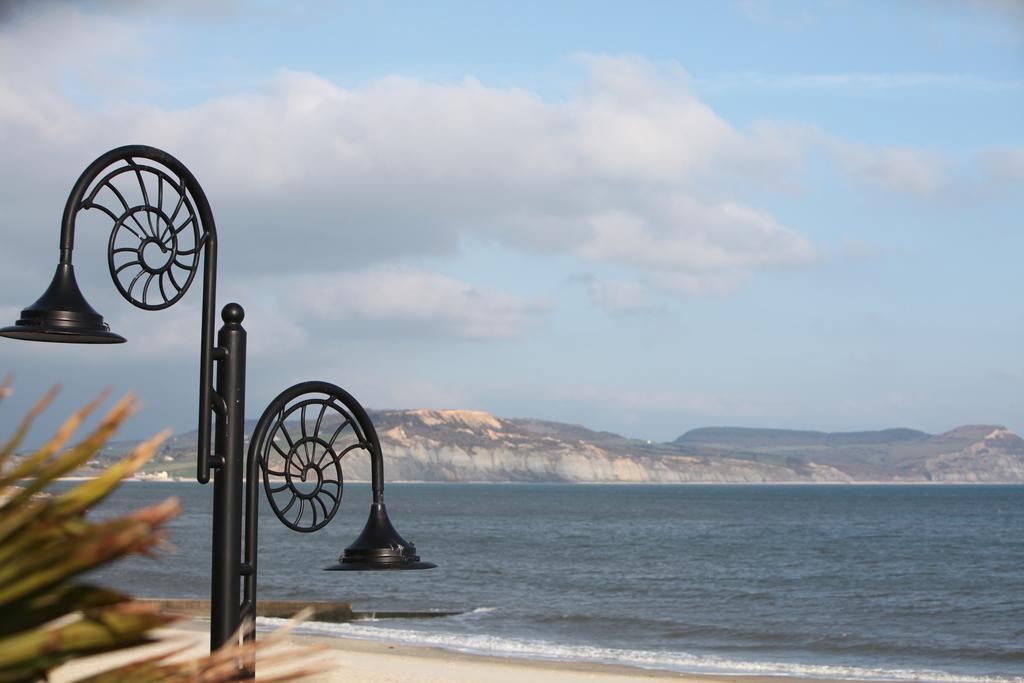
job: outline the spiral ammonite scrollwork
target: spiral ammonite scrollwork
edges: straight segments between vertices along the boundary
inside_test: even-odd
[[[149,310],[157,310],[169,307],[179,300],[188,289],[199,268],[199,257],[206,235],[194,201],[181,178],[154,160],[129,156],[119,160],[93,186],[82,202],[81,209],[99,209],[115,222],[108,244],[108,265],[115,285],[125,299],[138,307]]]
[[[304,395],[282,409],[265,435],[260,457],[265,490],[273,510],[282,523],[295,531],[312,532],[325,526],[338,511],[343,493],[342,458],[352,450],[361,449],[369,451],[371,447],[358,423],[347,410],[332,397],[314,398]]]

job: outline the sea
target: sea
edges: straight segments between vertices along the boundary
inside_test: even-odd
[[[260,516],[260,599],[349,601],[358,610],[456,614],[431,618],[383,618],[343,623],[306,622],[301,630],[315,634],[439,647],[461,652],[564,661],[598,662],[695,673],[742,674],[894,681],[1024,681],[1024,486],[729,485],[387,484],[385,499],[393,524],[436,569],[394,572],[324,572],[363,528],[371,494],[367,485],[347,484],[340,513],[328,526],[314,533],[296,533],[279,523],[264,499]],[[171,526],[170,548],[154,558],[132,558],[98,572],[92,579],[144,597],[209,598],[212,487],[189,483],[128,482],[97,513],[121,513],[175,495],[184,509]],[[269,629],[281,621],[261,618],[260,625]]]

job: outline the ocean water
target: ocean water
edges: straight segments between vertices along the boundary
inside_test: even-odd
[[[457,616],[426,619],[384,619],[346,624],[308,623],[304,631],[438,646],[463,651],[564,660],[598,661],[681,671],[937,681],[1024,680],[1024,486],[632,486],[388,484],[385,497],[393,523],[438,569],[414,572],[322,572],[361,529],[369,509],[369,487],[348,484],[339,516],[313,535],[293,532],[279,524],[264,501],[261,507],[260,595],[261,599],[340,600],[366,610],[461,611]],[[129,482],[105,506],[101,514],[134,508],[174,494],[186,508],[171,530],[175,550],[155,560],[133,559],[101,572],[96,579],[143,596],[207,598],[209,589],[211,485]]]

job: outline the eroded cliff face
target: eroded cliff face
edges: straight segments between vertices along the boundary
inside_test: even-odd
[[[656,483],[843,483],[872,481],[889,482],[1024,483],[1024,440],[1005,427],[980,425],[961,427],[937,436],[905,429],[837,434],[737,428],[705,428],[691,432],[672,443],[651,443],[579,426],[540,420],[500,418],[479,410],[422,410],[370,412],[383,445],[386,481]],[[159,455],[157,466],[165,468],[181,465],[181,472],[189,472],[195,457],[195,432],[173,437]],[[369,480],[369,457],[355,450],[345,459],[344,474],[348,481]],[[114,458],[135,444],[113,444],[103,458]]]
[[[787,482],[848,483],[856,481],[931,481],[964,482],[1024,481],[1024,441],[1005,428],[994,429],[980,441],[962,449],[965,435],[952,432],[939,438],[953,450],[927,459],[921,464],[904,463],[902,468],[868,477],[854,475],[864,469],[850,466],[849,471],[833,460],[826,464],[807,458],[788,457],[781,464],[725,454],[709,456],[691,454],[667,444],[653,445],[558,423],[502,419],[481,411],[416,410],[412,411],[381,411],[373,415],[386,457],[387,478],[391,481],[453,481],[516,482],[547,481],[613,483],[774,483]],[[352,476],[362,478],[369,474],[365,462],[360,468],[353,462],[347,465]]]
[[[396,438],[398,434],[390,431],[381,441],[387,458],[386,465],[389,480],[521,482],[542,481],[609,483],[761,483],[791,481],[847,482],[850,478],[834,468],[810,467],[799,473],[788,468],[735,459],[718,459],[714,461],[688,456],[650,456],[641,458],[611,452],[587,443],[545,443],[540,449],[531,444],[515,446],[506,434],[497,433],[492,445],[455,447],[419,437]]]
[[[926,460],[921,468],[929,480],[940,482],[971,482],[984,483],[1007,482],[1024,482],[1024,439],[1002,426],[994,429],[977,442],[955,452],[945,453]]]

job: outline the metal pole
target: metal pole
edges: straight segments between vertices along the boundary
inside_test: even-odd
[[[211,651],[231,640],[244,616],[255,620],[259,483],[263,453],[259,452],[267,429],[285,428],[288,415],[297,410],[306,460],[299,476],[305,481],[311,472],[316,479],[316,491],[298,491],[289,479],[287,496],[302,498],[295,516],[284,516],[292,504],[279,508],[266,479],[267,493],[276,516],[289,528],[307,533],[323,527],[337,512],[342,494],[341,457],[355,446],[370,451],[373,500],[368,526],[331,569],[424,569],[435,565],[418,561],[414,546],[397,535],[383,507],[383,467],[379,441],[370,419],[355,399],[341,388],[324,382],[306,382],[282,392],[263,414],[257,426],[247,463],[243,458],[246,337],[243,308],[234,302],[224,307],[216,347],[213,342],[216,289],[217,235],[210,204],[194,175],[172,155],[150,146],[130,145],[111,150],[90,164],[75,184],[63,211],[58,272],[42,298],[24,311],[17,325],[0,329],[0,336],[41,341],[96,343],[124,342],[83,299],[73,275],[72,258],[77,214],[84,210],[98,209],[114,221],[107,252],[111,277],[122,296],[136,307],[157,311],[173,305],[184,295],[199,270],[199,251],[205,251],[200,369],[197,480],[205,485],[214,470],[211,588]],[[318,437],[328,407],[342,417],[329,442]],[[334,441],[345,427],[351,427],[358,442],[336,452]],[[306,411],[311,406],[319,407],[312,442],[307,433]],[[148,261],[144,250],[154,244],[170,259],[156,263]],[[290,453],[277,449],[290,469],[298,451],[289,435]],[[247,480],[244,561],[242,555],[243,516],[243,475]],[[239,676],[252,678],[256,662],[239,663]],[[308,392],[325,396],[304,398],[296,407],[287,410],[288,402]],[[139,196],[129,203],[122,192],[137,183]],[[308,448],[326,450],[313,465]],[[241,603],[241,577],[245,577],[245,602]],[[243,636],[250,641],[256,636],[253,628]],[[213,363],[217,363],[216,388],[213,384]]]
[[[230,640],[240,625],[240,572],[242,545],[242,500],[245,374],[246,333],[241,324],[244,317],[243,307],[233,302],[222,309],[223,325],[218,334],[218,354],[217,393],[222,400],[218,405],[216,444],[218,465],[214,477],[213,530],[211,601],[211,650],[215,650]]]

